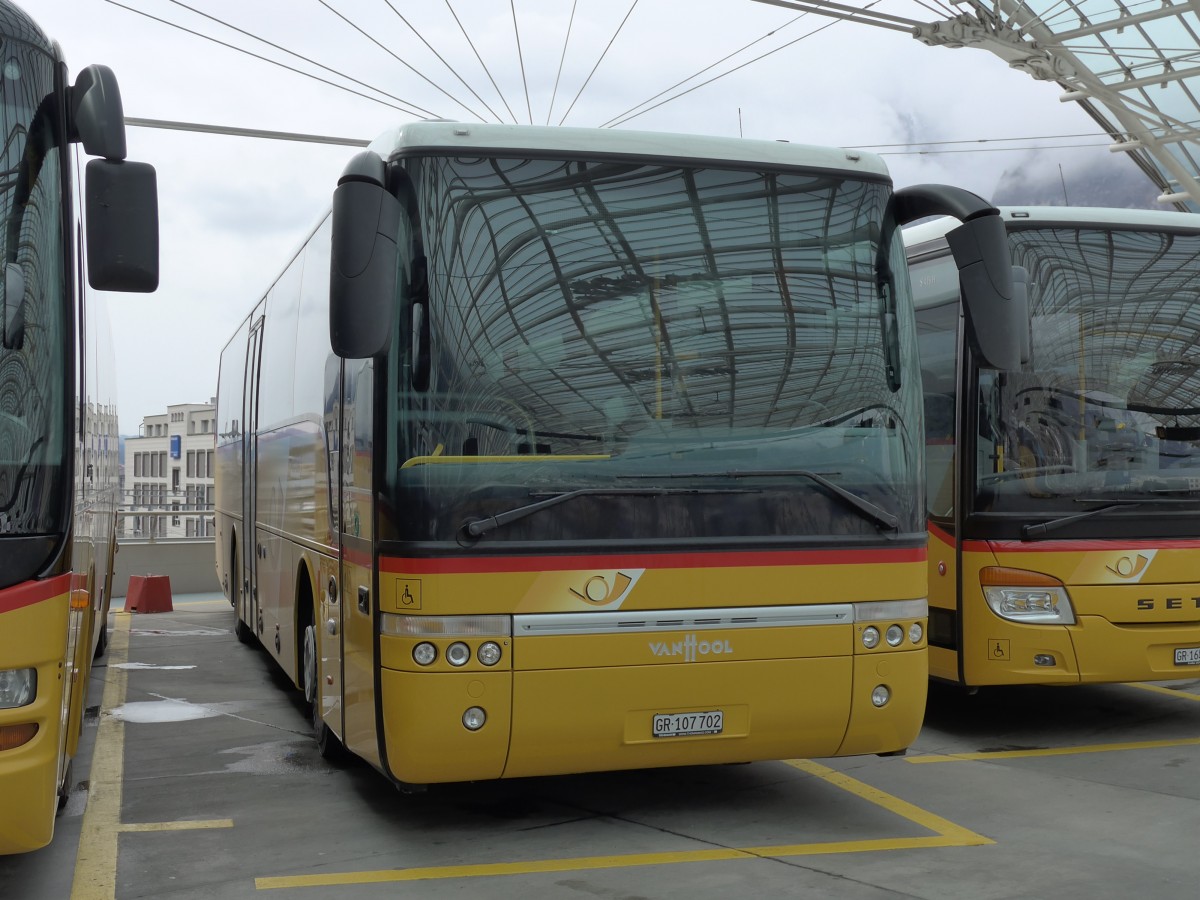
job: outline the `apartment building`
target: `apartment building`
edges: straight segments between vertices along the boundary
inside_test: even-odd
[[[146,512],[127,519],[123,531],[126,536],[186,537],[211,536],[215,533],[213,511],[214,498],[215,402],[215,397],[209,403],[171,404],[165,414],[144,417],[139,436],[125,439],[125,503],[131,512]]]

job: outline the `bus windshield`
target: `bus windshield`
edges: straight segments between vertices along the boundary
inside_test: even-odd
[[[844,540],[921,531],[923,493],[914,329],[898,229],[882,255],[879,244],[890,185],[827,171],[776,171],[619,160],[424,156],[403,160],[412,196],[402,246],[409,247],[387,365],[387,439],[383,528],[396,539],[422,541],[579,542]],[[889,254],[900,274],[880,285]]]
[[[1109,506],[1110,511],[1158,517],[1175,513],[1194,518],[1200,498],[1200,325],[1196,276],[1200,263],[1200,234],[1070,227],[1009,228],[1013,262],[1030,272],[1032,359],[1017,373],[980,372],[976,508],[983,512],[1026,512],[1070,516]]]
[[[3,222],[4,267],[22,277],[7,279],[8,289],[24,287],[19,296],[5,296],[4,279],[0,272],[0,492],[0,579],[0,587],[35,575],[56,535],[64,529],[70,492],[69,419],[66,402],[71,341],[64,264],[60,141],[57,136],[58,113],[53,102],[54,69],[51,57],[29,43],[7,42],[4,75],[0,80],[0,125],[4,132],[3,178],[0,182],[0,216]]]

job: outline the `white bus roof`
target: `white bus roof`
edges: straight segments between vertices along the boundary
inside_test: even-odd
[[[1002,219],[1027,227],[1031,225],[1154,228],[1177,230],[1191,229],[1200,230],[1200,214],[1163,210],[1054,206],[999,206]],[[904,245],[911,247],[941,238],[960,223],[955,218],[939,217],[903,229]]]
[[[370,149],[388,161],[399,155],[418,155],[423,151],[468,150],[561,152],[573,155],[612,154],[642,158],[649,157],[759,165],[828,169],[854,173],[873,178],[890,178],[883,160],[876,155],[855,150],[795,144],[788,142],[609,129],[544,126],[464,123],[447,121],[422,121],[404,125],[386,132],[370,144]]]

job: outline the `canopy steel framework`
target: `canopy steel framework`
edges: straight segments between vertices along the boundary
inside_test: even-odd
[[[1063,87],[1062,101],[1078,103],[1114,140],[1110,150],[1128,154],[1161,190],[1159,201],[1185,211],[1200,212],[1200,0],[962,0],[953,0],[960,14],[931,23],[821,0],[756,0],[768,4],[908,33],[929,46],[984,48],[1035,79],[1053,81]]]

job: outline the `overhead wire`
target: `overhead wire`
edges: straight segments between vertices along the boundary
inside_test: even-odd
[[[318,3],[327,9],[368,40],[404,66],[436,90],[477,119],[483,122],[486,118],[471,108],[399,56],[389,48],[331,5],[325,0],[317,0]]]
[[[390,0],[383,1],[391,10],[430,51],[487,110],[498,122],[503,120],[491,107],[458,72],[425,38],[421,33],[393,4]]]
[[[278,61],[179,24],[127,5],[116,0],[103,0],[109,4],[235,51],[294,73],[416,117],[437,115],[409,101],[406,101],[308,59],[262,39],[255,38],[280,50],[333,73],[397,101],[398,105],[364,93]]]
[[[838,18],[774,49],[691,87],[658,103],[632,114],[623,114],[607,123],[607,127],[615,127],[630,121],[640,116],[736,72],[764,59],[837,24]],[[864,9],[869,9],[878,4],[882,0],[875,0]],[[691,79],[683,79],[685,83]]]
[[[585,89],[626,24],[640,0],[633,0],[632,4],[590,72],[578,91],[559,123],[560,127],[564,123]]]
[[[527,107],[529,123],[533,123],[530,95],[524,62],[522,47],[515,4],[515,0],[510,0],[514,33],[520,66],[520,69]]]
[[[514,124],[518,121],[499,86],[492,75],[490,70],[480,54],[474,42],[451,4],[450,0],[443,0],[471,49],[508,112]]]
[[[549,125],[557,95],[567,51],[572,31],[578,0],[573,0],[572,7],[563,44],[563,48],[549,105],[545,124]]]
[[[618,120],[625,117],[669,92],[681,86],[754,46],[806,17],[810,13],[804,12],[782,25],[746,44],[722,58],[679,81],[649,98],[602,123],[597,127],[608,127]]]

